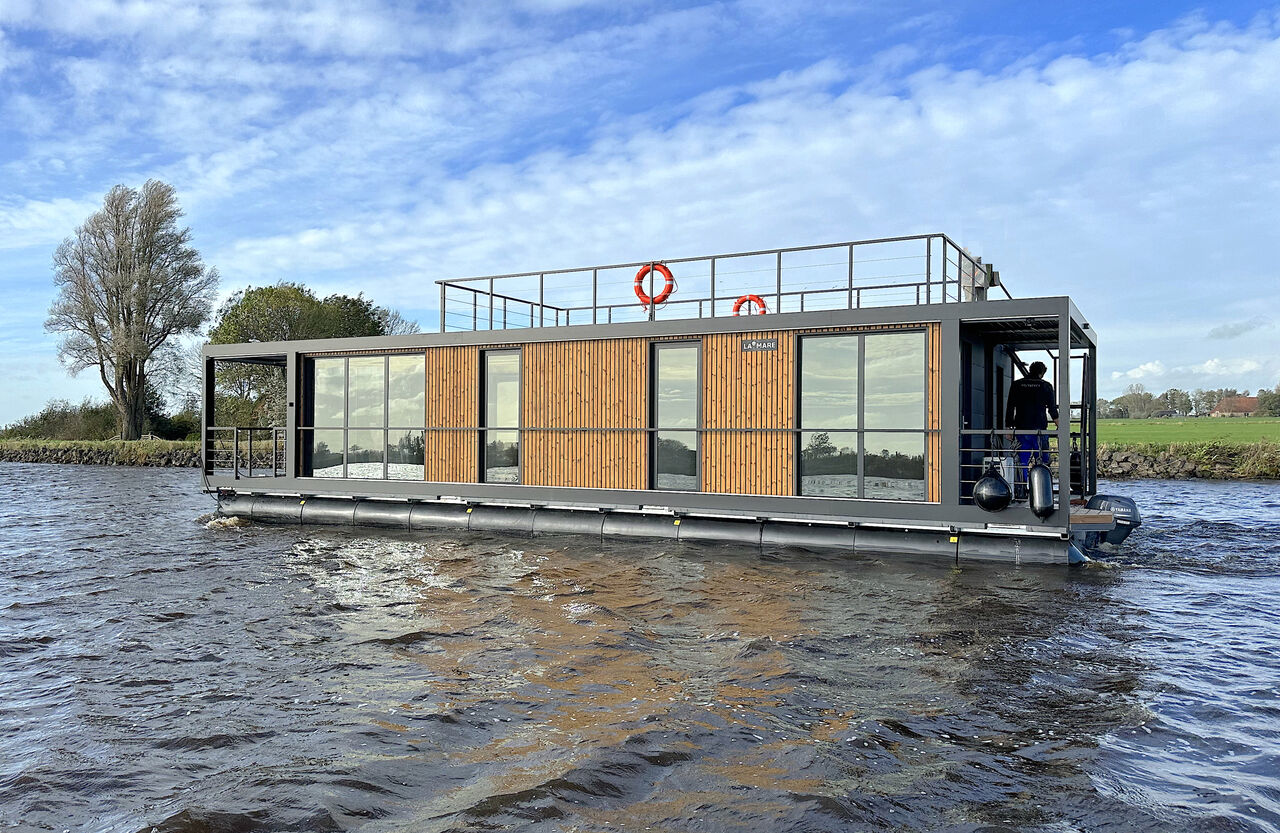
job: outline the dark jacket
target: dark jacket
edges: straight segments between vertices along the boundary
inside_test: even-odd
[[[1056,394],[1052,385],[1045,380],[1026,377],[1011,382],[1005,413],[1006,428],[1026,430],[1043,430],[1047,428],[1046,410],[1054,420],[1058,419],[1059,413]]]

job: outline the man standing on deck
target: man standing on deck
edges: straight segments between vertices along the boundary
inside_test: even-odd
[[[1047,427],[1048,421],[1052,420],[1056,431],[1059,412],[1056,393],[1053,385],[1043,379],[1047,369],[1043,362],[1035,361],[1028,367],[1028,375],[1013,382],[1010,387],[1005,412],[1007,434],[1012,435],[1015,430],[1019,432],[1043,432]],[[1048,437],[1040,433],[1018,433],[1016,438],[1018,442],[1022,482],[1026,482],[1026,473],[1035,455],[1048,450]]]

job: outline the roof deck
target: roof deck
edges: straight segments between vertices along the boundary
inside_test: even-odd
[[[1012,297],[999,282],[998,273],[942,233],[818,245],[445,280],[440,280],[440,332],[496,330],[724,317],[728,316],[963,302],[986,300],[988,289],[998,287],[1006,298]],[[640,296],[662,298],[667,279],[654,267],[637,283],[637,274],[660,263],[672,273],[671,293],[658,303],[645,303]],[[759,299],[740,303],[747,295]]]

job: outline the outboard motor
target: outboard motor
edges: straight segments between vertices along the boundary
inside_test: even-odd
[[[1053,489],[1052,475],[1049,468],[1038,459],[1030,467],[1027,474],[1030,510],[1038,517],[1044,519],[1054,512]]]
[[[1141,526],[1141,518],[1136,502],[1124,496],[1098,495],[1092,496],[1085,507],[1111,512],[1115,521],[1115,527],[1106,533],[1098,533],[1098,543],[1105,543],[1115,546],[1121,545],[1134,530]]]
[[[983,476],[975,485],[973,491],[973,499],[978,506],[986,511],[995,512],[1005,509],[1012,502],[1013,493],[1008,481],[1001,475],[993,464],[989,464]]]

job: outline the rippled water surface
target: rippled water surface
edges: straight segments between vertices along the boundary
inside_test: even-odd
[[[1147,524],[1107,566],[1027,568],[579,538],[518,539],[455,533],[424,535],[199,523],[211,507],[192,471],[5,464],[0,469],[0,829],[125,831],[394,830],[666,831],[787,830],[1277,831],[1280,825],[1280,487],[1275,484],[1132,483],[1112,487],[1139,500]]]

